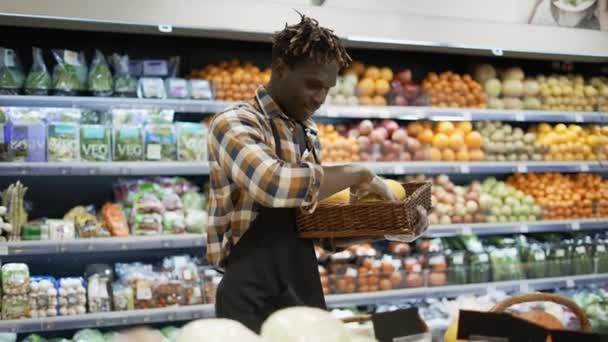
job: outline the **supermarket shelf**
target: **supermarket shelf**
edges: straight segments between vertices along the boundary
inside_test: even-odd
[[[570,232],[601,229],[608,229],[608,218],[604,219],[588,219],[566,220],[549,220],[526,222],[502,223],[481,223],[461,224],[431,225],[427,231],[426,236],[437,237],[453,236],[462,234],[491,235],[529,233],[562,232]]]
[[[229,106],[226,102],[211,100],[162,99],[150,99],[128,98],[114,97],[60,96],[46,96],[6,95],[0,97],[0,106],[39,107],[79,107],[100,110],[106,110],[112,108],[139,108],[144,109],[148,108],[169,109],[173,109],[178,112],[189,112],[212,113],[218,112]]]
[[[0,176],[73,176],[116,175],[209,175],[209,166],[207,162],[145,162],[46,162],[16,163],[10,162],[0,163]],[[423,173],[428,174],[501,174],[537,172],[608,172],[608,163],[598,162],[441,162],[409,161],[407,162],[359,162],[359,164],[369,167],[379,174],[388,175],[399,175]]]
[[[214,305],[206,304],[204,305],[198,305],[140,310],[88,314],[76,316],[64,316],[49,318],[32,319],[10,320],[0,321],[0,332],[26,333],[31,332],[39,332],[88,328],[94,328],[129,325],[137,325],[166,322],[182,321],[186,321],[204,318],[211,318],[215,316]]]
[[[476,109],[446,108],[395,106],[347,106],[325,105],[314,115],[319,118],[347,118],[358,119],[373,118],[382,119],[387,118],[405,120],[428,120],[471,121],[490,120],[532,122],[563,122],[596,123],[608,122],[608,113],[598,112],[562,112],[540,111]],[[230,102],[211,100],[159,99],[150,99],[103,97],[38,96],[16,95],[2,95],[0,99],[0,106],[68,107],[77,107],[104,110],[115,107],[124,108],[152,108],[173,109],[178,112],[214,113],[220,111],[229,106]]]
[[[517,173],[540,172],[597,172],[608,171],[608,163],[598,162],[486,162],[433,162],[419,161],[415,162],[410,161],[406,162],[361,162],[361,164],[373,169],[376,173],[386,175],[399,175],[420,173],[429,174],[503,174]]]
[[[526,280],[522,280],[474,284],[416,288],[382,291],[378,292],[330,295],[325,298],[328,306],[333,307],[387,303],[393,303],[401,300],[434,297],[455,297],[460,295],[469,294],[481,295],[498,290],[508,292],[524,292],[562,288],[569,288],[608,281],[608,274],[598,274]]]
[[[323,107],[316,113],[316,117],[337,118],[344,118],[363,119],[368,118],[410,120],[419,120],[426,119],[436,121],[474,121],[491,120],[525,122],[560,122],[597,123],[608,122],[608,118],[607,113],[597,112],[567,112],[508,110],[476,109],[444,108],[422,107],[390,106],[344,106],[328,105]]]
[[[62,253],[116,252],[177,248],[194,248],[198,247],[203,248],[206,243],[205,235],[199,234],[181,234],[179,235],[141,236],[96,238],[56,241],[45,240],[43,241],[13,241],[0,244],[0,256],[10,255],[15,256],[36,255]]]
[[[144,176],[149,175],[153,176],[168,175],[205,175],[209,173],[208,162],[141,162],[43,162],[21,163],[0,163],[0,176],[40,176],[45,175],[54,176],[68,176],[121,175],[139,175]]]

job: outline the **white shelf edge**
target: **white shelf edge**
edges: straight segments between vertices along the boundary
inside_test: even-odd
[[[60,316],[49,318],[26,319],[16,320],[0,320],[0,332],[24,333],[35,332],[44,332],[62,330],[68,330],[86,328],[94,328],[129,325],[144,325],[154,323],[185,321],[206,318],[213,318],[215,314],[214,304],[202,304],[201,305],[181,306],[153,309],[126,311],[119,311],[100,313],[93,313],[75,316]]]
[[[384,303],[393,303],[401,300],[431,297],[454,297],[464,294],[484,294],[496,290],[501,290],[507,292],[516,292],[526,288],[530,291],[539,290],[545,290],[583,285],[598,282],[608,281],[608,274],[589,274],[591,275],[572,276],[549,278],[520,280],[474,284],[440,286],[403,289],[383,291],[368,293],[339,294],[326,296],[326,300],[328,307],[335,307]]]
[[[115,252],[134,251],[179,248],[201,248],[201,252],[205,247],[206,243],[206,237],[202,234],[189,234],[162,235],[152,236],[106,237],[108,238],[83,238],[72,240],[64,240],[60,241],[48,240],[26,241],[12,241],[0,243],[0,256],[17,256],[36,255],[60,253]]]
[[[123,162],[116,162],[26,162],[22,163],[10,162],[0,162],[0,176],[26,176],[30,175],[35,176],[49,175],[64,176],[71,176],[122,175],[126,176],[131,175],[198,175],[205,175],[209,174],[209,162],[187,162],[175,161],[159,162],[145,161]]]
[[[608,123],[608,113],[600,112],[563,112],[540,110],[502,110],[486,109],[419,107],[411,106],[344,106],[327,104],[321,107],[315,115],[318,118],[346,118],[359,119],[372,118],[381,119],[388,118],[404,120],[464,120],[468,121],[491,120],[535,122],[542,121],[553,122]],[[112,108],[152,108],[173,109],[179,112],[216,113],[230,106],[232,102],[213,100],[169,99],[151,99],[108,97],[74,96],[40,96],[18,95],[0,95],[0,106],[63,107],[78,107],[102,110]]]

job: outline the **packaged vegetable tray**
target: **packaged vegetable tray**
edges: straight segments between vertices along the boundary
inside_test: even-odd
[[[2,288],[4,294],[27,294],[29,288],[30,278],[29,269],[27,265],[23,263],[9,263],[3,265],[1,269],[2,277]]]
[[[206,126],[199,123],[181,122],[177,122],[176,125],[177,138],[178,160],[181,161],[203,161],[207,160],[207,149],[206,145],[207,131]]]
[[[87,302],[86,293],[86,286],[83,278],[78,277],[59,278],[59,312],[61,316],[70,315],[80,315],[86,313],[86,306]]]
[[[99,162],[111,160],[111,130],[107,125],[93,124],[85,124],[80,126],[80,133],[79,137],[80,141],[80,156],[82,161],[94,161]]]
[[[30,314],[29,298],[26,292],[22,294],[12,294],[14,295],[5,294],[2,298],[2,319],[7,320],[29,318]]]
[[[34,276],[31,278],[29,295],[30,305],[30,318],[47,317],[53,317],[58,315],[58,284],[55,278],[48,276]]]
[[[298,212],[297,221],[300,237],[313,239],[320,238],[329,238],[367,236],[402,235],[418,236],[421,232],[414,231],[418,216],[417,206],[423,206],[429,213],[431,209],[431,182],[410,182],[403,184],[407,196],[404,201],[390,202],[386,201],[374,202],[364,202],[349,204],[319,203],[313,214]]]

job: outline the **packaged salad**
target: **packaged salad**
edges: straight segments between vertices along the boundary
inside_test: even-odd
[[[145,140],[145,159],[151,161],[172,161],[177,159],[176,150],[177,152],[175,128],[172,122],[175,113],[171,110],[162,110],[162,111],[150,113],[148,124],[146,125]]]
[[[9,159],[16,162],[39,162],[46,161],[46,142],[47,138],[46,127],[44,121],[47,112],[40,108],[12,107],[7,109],[9,121],[5,130],[7,135],[4,139],[9,141]]]
[[[25,78],[19,59],[15,50],[7,48],[0,47],[0,94],[7,95],[17,95],[21,91]]]
[[[42,49],[33,46],[32,51],[33,63],[25,81],[25,93],[29,95],[48,95],[52,85],[51,77],[43,58]]]
[[[85,57],[83,52],[78,52],[69,50],[53,49],[52,53],[55,59],[56,64],[53,71],[53,77],[52,81],[55,94],[60,95],[78,95],[84,92],[86,89],[87,76],[88,72]]]
[[[169,98],[177,98],[184,99],[189,98],[190,94],[189,83],[184,79],[178,77],[180,66],[180,56],[174,56],[169,59],[169,77],[165,81],[165,86],[168,99]]]
[[[146,120],[148,112],[144,110],[130,110],[116,109],[112,111],[113,129],[113,161],[140,161],[144,159],[144,136],[143,125]]]
[[[199,123],[179,122],[176,125],[177,138],[178,160],[183,161],[203,161],[207,160],[207,146],[206,142],[207,136],[207,127]]]
[[[130,70],[130,63],[128,55],[121,55],[114,53],[111,58],[111,62],[113,67],[114,75],[114,96],[125,97],[137,97],[137,90],[138,82],[136,78],[131,75]]]
[[[114,88],[112,75],[108,64],[105,57],[101,51],[95,49],[95,54],[91,64],[88,76],[88,89],[92,94],[94,96],[111,96]]]

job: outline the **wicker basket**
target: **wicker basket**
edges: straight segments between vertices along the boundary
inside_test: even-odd
[[[579,320],[581,331],[586,332],[591,330],[591,324],[585,312],[574,302],[562,296],[553,294],[536,292],[532,293],[522,294],[510,297],[496,304],[489,312],[505,312],[510,307],[514,305],[529,302],[540,302],[547,301],[562,305],[572,311],[572,312]]]
[[[319,204],[314,213],[310,214],[298,213],[297,220],[300,237],[312,239],[320,238],[367,237],[404,234],[419,235],[420,232],[414,231],[418,217],[417,206],[422,206],[430,212],[431,206],[431,184],[427,182],[411,182],[403,184],[408,197],[403,201],[397,202],[380,202],[345,204]]]

